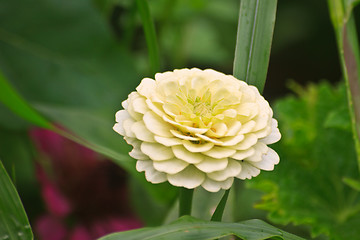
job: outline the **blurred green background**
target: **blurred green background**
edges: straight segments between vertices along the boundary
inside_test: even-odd
[[[135,0],[85,0],[71,1],[39,0],[35,2],[30,0],[0,0],[0,69],[17,90],[37,109],[55,122],[100,145],[104,142],[125,154],[129,149],[111,129],[116,111],[121,108],[121,103],[145,76],[150,77],[147,48],[140,17],[137,12]],[[162,71],[188,67],[211,68],[228,74],[232,74],[239,6],[239,0],[148,0],[157,33]],[[264,92],[264,97],[272,102],[283,97],[291,92],[287,86],[290,78],[303,85],[325,79],[333,83],[338,82],[341,76],[335,39],[328,12],[326,0],[279,0],[268,76]],[[34,171],[34,163],[39,154],[29,136],[30,124],[14,115],[0,103],[0,157],[15,182],[31,222],[44,211],[44,205]],[[173,208],[175,190],[166,185],[159,188],[171,189],[163,201],[156,193],[163,190],[154,190],[155,194],[148,197],[144,186],[138,181],[129,180],[129,184],[134,210],[145,224],[154,225],[161,223],[166,218],[168,222],[173,218],[171,213],[167,215],[168,210]],[[232,199],[234,207],[227,210],[236,220],[260,217],[265,217],[265,212],[252,209],[253,204],[259,201],[261,194],[256,190],[245,190],[242,183],[236,183],[235,189],[244,191],[237,196],[238,191],[234,191]],[[217,194],[208,205],[200,205],[197,213],[200,218],[211,214],[200,210],[215,204],[221,195]],[[307,237],[307,230],[297,228],[292,230]],[[199,190],[198,199],[208,199],[208,195]],[[153,211],[149,210],[144,206],[152,206]]]

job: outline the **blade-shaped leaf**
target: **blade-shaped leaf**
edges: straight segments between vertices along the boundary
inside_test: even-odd
[[[276,237],[285,240],[301,240],[301,238],[276,228],[260,220],[251,220],[238,223],[211,222],[200,220],[189,216],[185,216],[170,224],[152,228],[144,228],[130,231],[111,234],[100,239],[101,240],[118,240],[122,239],[131,240],[169,240],[167,239],[176,240],[204,240],[217,239],[221,237],[234,235],[242,239],[251,240],[260,240],[274,238]]]
[[[52,128],[51,123],[46,120],[46,119],[36,112],[33,108],[29,106],[25,100],[18,94],[8,82],[5,78],[3,74],[0,71],[0,101],[13,111],[20,116],[36,125],[37,125],[44,128]]]
[[[17,193],[15,188],[6,172],[6,171],[0,160],[0,239],[5,240],[11,240],[22,239],[26,240],[33,239],[33,235],[25,212],[20,199]]]
[[[266,79],[274,27],[276,14],[277,0],[241,0],[238,29],[233,72],[234,76],[241,80],[243,80],[252,85],[255,85],[262,93]]]

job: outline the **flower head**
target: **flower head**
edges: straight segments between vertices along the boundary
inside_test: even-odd
[[[266,145],[279,141],[281,136],[277,126],[277,121],[272,118],[273,113],[268,103],[259,93],[256,87],[248,85],[244,82],[233,77],[210,69],[204,70],[193,68],[155,74],[155,80],[145,77],[140,84],[121,105],[125,108],[116,113],[116,123],[113,128],[134,148],[129,154],[137,160],[136,169],[141,172],[145,170],[145,178],[152,183],[159,183],[167,181],[174,186],[179,186],[191,189],[200,186],[212,192],[230,188],[235,177],[242,179],[250,178],[258,175],[261,170],[273,170],[275,164],[279,163],[279,158],[275,151]]]

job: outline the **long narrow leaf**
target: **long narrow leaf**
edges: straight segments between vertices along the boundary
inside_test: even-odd
[[[359,45],[356,28],[355,20],[352,11],[356,4],[360,3],[358,0],[328,0],[329,9],[331,18],[334,28],[336,37],[343,75],[347,88],[349,110],[351,118],[353,131],[354,140],[357,153],[358,164],[360,170],[360,58]]]
[[[176,240],[203,240],[216,239],[222,237],[234,235],[242,239],[251,240],[262,240],[276,237],[285,240],[303,240],[301,238],[276,228],[260,220],[251,220],[238,223],[233,223],[211,222],[196,219],[189,216],[185,216],[170,224],[152,228],[145,228],[124,232],[117,233],[106,236],[99,240],[120,240],[124,239],[129,240],[169,240],[167,239]]]
[[[28,240],[33,239],[33,235],[25,212],[19,197],[14,186],[6,172],[6,171],[0,160],[0,240],[14,240],[21,239]]]
[[[51,123],[49,122],[31,107],[27,103],[17,92],[10,84],[6,79],[0,71],[0,101],[4,104],[14,112],[23,118],[36,125],[44,128],[48,128],[48,129],[52,128]]]
[[[234,76],[241,80],[243,80],[252,85],[255,85],[262,93],[266,79],[274,27],[276,14],[277,0],[241,0],[238,29],[233,72]]]

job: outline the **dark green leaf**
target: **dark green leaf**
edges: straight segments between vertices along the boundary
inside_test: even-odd
[[[14,240],[21,239],[28,240],[33,239],[33,235],[26,214],[24,210],[20,199],[15,189],[0,160],[0,239],[5,240]]]
[[[274,238],[288,240],[301,240],[301,238],[278,229],[260,220],[251,220],[238,223],[233,223],[211,222],[200,220],[189,216],[185,216],[170,224],[153,228],[147,228],[112,234],[101,238],[101,240],[121,240],[119,239],[134,240],[169,240],[167,239],[176,240],[205,240],[216,239],[222,237],[234,235],[242,239],[251,240],[260,240]]]
[[[234,68],[233,73],[235,77],[257,87],[261,93],[263,89],[266,79],[274,27],[276,14],[277,0],[241,0],[238,29],[234,63]]]

